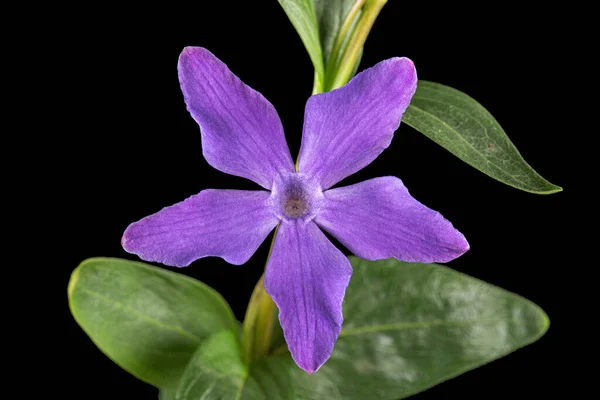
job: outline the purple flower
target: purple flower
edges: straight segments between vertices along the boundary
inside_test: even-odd
[[[390,258],[413,262],[447,262],[463,254],[470,247],[463,235],[438,213],[416,201],[397,177],[380,177],[350,186],[330,189],[333,185],[371,163],[389,144],[416,89],[417,77],[413,62],[406,58],[392,58],[362,72],[340,89],[310,97],[306,106],[302,141],[297,171],[287,146],[281,122],[273,106],[259,93],[247,86],[210,52],[203,48],[187,47],[181,54],[178,65],[179,79],[188,110],[201,128],[203,154],[210,165],[223,172],[252,180],[265,189],[253,191],[209,189],[132,224],[126,229],[122,241],[125,250],[138,255],[145,260],[183,267],[202,257],[217,256],[237,265],[245,263],[274,228],[278,227],[271,256],[266,267],[265,288],[279,308],[279,317],[291,355],[299,366],[309,373],[315,372],[329,358],[342,326],[342,302],[352,271],[349,261],[327,238],[321,230],[329,232],[357,256],[370,260]]]

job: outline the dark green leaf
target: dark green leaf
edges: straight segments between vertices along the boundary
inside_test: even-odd
[[[323,85],[324,73],[323,55],[319,38],[319,32],[312,0],[278,0],[290,20],[298,33],[309,55],[315,70],[315,74],[319,87]]]
[[[72,275],[68,290],[70,308],[75,319],[96,345],[117,364],[143,381],[159,387],[171,387],[179,378],[192,355],[203,341],[214,333],[224,330],[238,329],[238,324],[227,304],[219,294],[204,284],[188,277],[141,263],[111,258],[94,258],[82,262]]]
[[[532,193],[547,194],[558,192],[561,188],[552,184],[539,175],[523,158],[496,120],[483,106],[467,95],[455,89],[434,82],[419,81],[417,90],[410,105],[404,114],[403,121],[428,137],[470,165],[493,178],[513,187]]]
[[[194,357],[181,382],[178,400],[198,400],[208,398],[244,400],[265,399],[273,400],[286,399],[374,399],[390,400],[404,398],[503,356],[536,340],[544,334],[549,324],[546,314],[532,302],[499,288],[436,264],[405,263],[392,259],[372,262],[351,257],[354,272],[344,302],[344,326],[331,357],[315,374],[309,375],[298,368],[282,347],[283,354],[259,360],[249,368],[244,365],[236,336],[226,333],[219,333],[204,344]]]

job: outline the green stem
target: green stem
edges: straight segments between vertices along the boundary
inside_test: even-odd
[[[324,82],[323,84],[324,79],[319,79],[318,73],[315,71],[313,87],[312,93],[313,95],[316,94],[320,93],[324,91]]]
[[[362,12],[346,48],[340,60],[339,65],[335,71],[332,71],[332,82],[329,88],[331,90],[341,87],[349,81],[361,51],[373,25],[382,8],[387,2],[387,0],[367,0],[363,7]]]
[[[270,349],[273,328],[274,314],[276,306],[273,300],[266,292],[264,288],[264,272],[256,285],[252,294],[245,316],[242,329],[242,344],[244,351],[244,357],[247,364],[255,360],[267,355]],[[276,228],[265,265],[265,269],[270,258],[277,231]]]

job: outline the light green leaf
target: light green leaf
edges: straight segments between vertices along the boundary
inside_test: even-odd
[[[319,30],[312,0],[278,0],[300,37],[309,55],[315,70],[315,84],[322,88],[324,77],[324,70],[323,55],[319,38]]]
[[[489,112],[476,101],[464,93],[452,88],[436,83],[425,81],[419,81],[416,93],[403,117],[404,122],[425,135],[465,162],[491,177],[511,186],[531,193],[548,194],[559,192],[563,189],[552,184],[542,177],[525,161],[499,124]]]
[[[182,275],[141,263],[111,258],[93,258],[82,262],[72,274],[68,289],[70,309],[77,322],[100,349],[117,364],[141,380],[159,387],[172,387],[177,381],[191,357],[201,343],[212,334],[224,330],[238,329],[238,324],[227,304],[217,292],[200,282]]]
[[[212,398],[238,400],[271,399],[329,400],[346,399],[392,400],[407,397],[503,356],[540,338],[550,325],[546,314],[532,302],[504,290],[440,265],[401,262],[393,259],[373,262],[351,257],[354,273],[346,293],[343,311],[345,319],[343,329],[330,359],[314,375],[309,375],[295,365],[289,354],[275,355],[259,360],[249,368],[243,364],[240,347],[235,335],[221,332],[203,344],[192,360],[181,381],[178,400],[196,400]]]

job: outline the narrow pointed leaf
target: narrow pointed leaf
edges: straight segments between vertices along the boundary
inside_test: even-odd
[[[81,263],[73,273],[68,287],[69,305],[74,318],[97,346],[116,363],[139,379],[158,387],[172,387],[178,380],[191,357],[201,343],[212,334],[224,330],[237,329],[238,324],[227,304],[217,292],[200,282],[182,275],[141,263],[111,258],[92,258]]]
[[[487,110],[471,97],[455,89],[436,83],[425,81],[419,81],[417,89],[410,105],[403,116],[403,121],[428,137],[468,164],[500,182],[528,192],[540,194],[550,194],[563,190],[544,179],[525,161],[499,124]]]
[[[312,0],[278,0],[280,4],[298,33],[309,55],[315,70],[315,79],[318,83],[319,87],[322,86],[324,75],[324,70],[323,55],[319,35],[319,30]]]
[[[345,322],[331,358],[313,375],[307,374],[296,366],[283,347],[269,357],[257,361],[250,367],[244,366],[239,344],[231,334],[220,333],[204,343],[193,358],[180,384],[177,400],[196,400],[210,398],[237,400],[270,399],[274,400],[353,399],[393,400],[407,397],[503,356],[536,340],[544,334],[549,324],[546,314],[532,302],[502,289],[436,264],[405,263],[392,259],[373,262],[351,257],[354,273],[346,293],[344,307]]]

